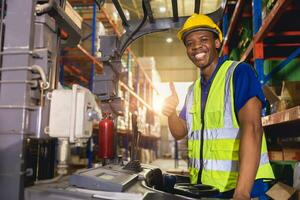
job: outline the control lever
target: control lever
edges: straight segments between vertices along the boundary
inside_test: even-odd
[[[142,170],[141,164],[140,163],[137,157],[138,147],[139,147],[140,133],[138,130],[137,121],[137,116],[136,114],[132,114],[132,125],[133,135],[132,142],[131,157],[131,161],[123,167],[123,169],[130,170],[136,172],[141,172]]]
[[[131,159],[132,161],[137,160],[139,159],[137,159],[138,145],[140,136],[138,135],[140,134],[138,130],[137,121],[137,116],[136,114],[132,114],[132,129],[133,133],[132,144],[131,155]]]

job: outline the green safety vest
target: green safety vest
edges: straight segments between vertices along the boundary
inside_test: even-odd
[[[231,190],[235,188],[237,183],[239,163],[239,144],[240,140],[239,125],[234,110],[233,77],[233,73],[239,62],[229,61],[225,61],[219,69],[211,85],[207,99],[203,119],[201,116],[201,87],[199,78],[190,88],[186,100],[186,104],[187,110],[186,114],[188,133],[188,142],[189,172],[191,183],[197,184],[199,172],[202,168],[201,181],[204,184],[212,185],[217,188],[222,192]],[[269,162],[266,143],[264,135],[263,134],[259,168],[257,172],[256,179],[274,179],[273,172]],[[203,157],[201,160],[200,153],[202,151]],[[201,146],[201,138],[203,142]]]

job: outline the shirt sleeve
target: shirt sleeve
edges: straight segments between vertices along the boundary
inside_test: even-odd
[[[186,106],[185,103],[179,114],[179,117],[184,120],[186,121]]]
[[[189,86],[186,97],[185,98],[184,104],[179,114],[179,117],[184,120],[186,121],[186,117],[187,107],[186,105],[188,96],[192,91],[193,90],[194,82],[193,84]]]
[[[236,68],[233,76],[234,98],[235,110],[236,116],[240,110],[247,102],[247,101],[253,97],[257,97],[262,103],[262,107],[263,109],[266,105],[266,100],[262,90],[262,87],[258,80],[258,78],[254,69],[252,66],[246,63],[240,63]]]

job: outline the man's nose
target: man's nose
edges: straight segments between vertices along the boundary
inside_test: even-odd
[[[204,45],[200,42],[195,42],[192,47],[193,49],[197,49],[202,47]]]

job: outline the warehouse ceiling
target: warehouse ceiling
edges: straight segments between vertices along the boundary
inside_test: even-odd
[[[199,73],[194,65],[189,60],[186,55],[184,46],[176,37],[177,30],[168,30],[170,31],[149,34],[135,41],[131,44],[131,48],[137,56],[155,57],[156,67],[160,75],[161,81],[165,82],[170,81],[180,82],[193,81],[197,78]],[[194,13],[195,6],[195,2],[200,2],[199,12],[204,14],[213,12],[224,5],[225,0],[177,0],[178,6],[178,16],[189,16]],[[119,2],[127,17],[131,20],[140,19],[143,17],[142,2],[141,0],[120,0]],[[172,0],[150,0],[150,3],[154,19],[173,16],[172,5]],[[68,0],[72,5],[77,7],[77,11],[82,15],[85,15],[84,20],[92,20],[92,10],[90,6],[85,7],[85,5],[92,5],[94,0]],[[111,0],[106,0],[104,6],[105,9],[112,18],[117,24],[121,25],[121,21],[115,8]],[[108,22],[103,22],[106,29],[110,29],[109,34],[113,33],[112,28],[106,25]],[[85,12],[88,12],[86,17]]]
[[[199,73],[193,63],[187,58],[184,45],[176,38],[177,30],[169,30],[169,31],[150,34],[145,36],[133,43],[133,46],[142,46],[139,48],[133,48],[138,55],[149,57],[154,56],[156,63],[156,67],[159,73],[162,82],[174,81],[177,82],[188,82],[196,80]],[[151,0],[150,3],[154,18],[173,17],[172,4],[172,0]],[[125,1],[120,1],[122,8],[127,10],[130,14],[130,19],[140,19],[143,15],[143,13],[140,0],[129,0]],[[200,13],[207,14],[215,11],[222,6],[223,6],[224,0],[200,0]],[[177,0],[178,6],[178,16],[189,16],[194,13],[195,4],[196,0]]]
[[[184,45],[176,38],[177,30],[170,30],[165,32],[153,33],[142,38],[134,42],[132,46],[136,47],[141,46],[140,48],[132,48],[139,56],[154,57],[156,62],[156,67],[159,73],[162,82],[174,81],[175,82],[188,82],[196,80],[199,73],[193,63],[187,58]],[[173,17],[172,4],[172,0],[151,0],[150,3],[154,18]],[[130,14],[130,19],[142,19],[143,13],[140,0],[127,0],[125,1],[120,1],[122,8],[127,10]],[[224,0],[200,0],[200,13],[207,14],[215,11],[222,6],[223,6]],[[195,4],[195,0],[177,0],[178,6],[178,12],[179,16],[189,16],[194,13]]]
[[[170,0],[151,0],[150,2],[154,17],[156,18],[167,17],[171,17],[172,15],[172,1]],[[124,9],[128,10],[130,13],[131,18],[141,18],[142,15],[143,17],[143,13],[141,5],[141,0],[125,0],[123,1],[119,1],[123,8]],[[188,16],[192,14],[194,12],[195,2],[194,0],[177,0],[178,6],[178,12],[179,16]],[[204,13],[204,14],[212,12],[218,9],[221,5],[224,0],[201,0],[200,3],[200,13]]]

